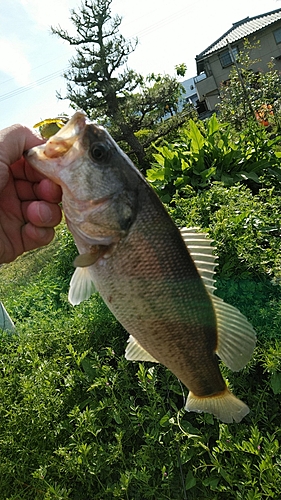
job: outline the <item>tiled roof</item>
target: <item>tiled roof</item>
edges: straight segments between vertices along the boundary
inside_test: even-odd
[[[238,22],[234,23],[232,27],[217,40],[198,55],[196,57],[197,61],[209,55],[214,52],[227,46],[227,41],[231,44],[248,36],[272,24],[281,19],[281,8],[273,11],[260,15],[250,18],[248,17]]]

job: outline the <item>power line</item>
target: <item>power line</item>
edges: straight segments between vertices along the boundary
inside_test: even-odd
[[[149,26],[148,26],[134,35],[132,36],[145,36],[158,29],[166,25],[180,17],[182,17],[183,13],[187,10],[189,10],[189,8],[185,7],[185,8],[166,17]]]
[[[47,64],[51,63],[56,60],[64,57],[65,56],[61,55],[59,56],[58,56],[42,63],[41,64],[36,66],[32,68],[32,72],[33,71],[41,67],[46,65]],[[12,77],[0,82],[0,86],[4,84],[14,80],[14,77]],[[63,69],[62,71],[64,71]]]
[[[27,85],[18,88],[14,90],[4,94],[0,95],[0,102],[16,96],[22,93],[30,90],[49,82],[50,81],[62,76],[62,73],[66,70],[64,69],[65,70],[60,70],[45,76]]]
[[[0,95],[0,102],[6,100],[33,89],[61,76],[66,69],[63,69],[45,76],[38,80],[14,90],[4,94]],[[141,36],[143,37],[177,19],[177,18],[182,16],[185,11],[190,9],[186,7],[168,16],[145,28],[132,36]],[[35,69],[47,63],[44,63],[32,69]],[[1,83],[8,82],[14,78],[9,79]]]

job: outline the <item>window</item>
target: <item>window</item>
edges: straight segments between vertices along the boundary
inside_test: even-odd
[[[238,54],[238,49],[237,47],[233,47],[231,52],[228,50],[224,51],[219,54],[219,58],[222,66],[224,68],[229,66],[232,65]]]
[[[281,43],[281,28],[279,28],[273,32],[275,38],[276,44],[277,44]]]

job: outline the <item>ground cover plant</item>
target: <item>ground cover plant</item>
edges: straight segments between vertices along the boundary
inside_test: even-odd
[[[0,498],[7,500],[33,500],[156,499],[165,500],[200,499],[244,499],[251,500],[281,498],[280,410],[281,396],[281,338],[280,235],[281,227],[280,192],[277,187],[265,187],[255,194],[241,183],[228,188],[218,181],[207,190],[196,192],[191,188],[184,198],[175,194],[168,208],[177,225],[199,226],[215,240],[218,266],[217,294],[239,308],[251,321],[257,331],[258,343],[254,356],[245,369],[235,374],[221,364],[222,371],[232,390],[250,406],[252,412],[239,424],[222,424],[210,415],[187,413],[182,409],[187,392],[166,368],[148,363],[129,363],[124,357],[127,335],[97,295],[73,309],[67,302],[68,282],[73,271],[72,262],[76,252],[71,238],[63,223],[59,228],[56,239],[48,248],[32,252],[13,263],[0,268],[0,293],[6,308],[16,324],[16,335],[1,333],[0,380]]]

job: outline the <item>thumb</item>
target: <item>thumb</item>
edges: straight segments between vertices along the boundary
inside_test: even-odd
[[[7,183],[9,178],[9,168],[4,164],[0,162],[0,194],[2,190],[3,190]]]

